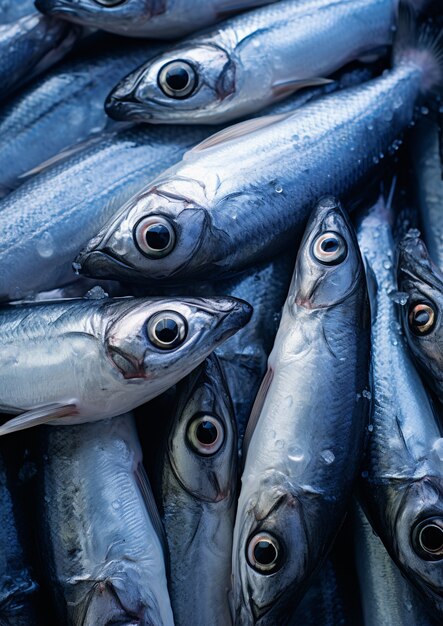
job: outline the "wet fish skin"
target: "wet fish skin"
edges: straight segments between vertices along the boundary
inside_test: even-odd
[[[425,245],[419,235],[418,231],[410,231],[401,242],[399,246],[398,263],[398,281],[399,289],[407,300],[407,305],[401,308],[403,326],[409,347],[419,367],[424,374],[426,382],[433,388],[441,402],[443,402],[443,334],[441,326],[441,313],[443,305],[443,274],[432,261]],[[431,326],[430,330],[422,335],[416,331],[411,318],[414,308],[423,303],[430,306],[435,316],[435,323]]]
[[[325,557],[343,520],[362,452],[365,429],[367,401],[362,394],[367,384],[369,351],[369,332],[366,284],[362,262],[355,237],[347,217],[333,198],[323,198],[314,209],[299,251],[293,278],[274,345],[268,363],[268,372],[249,423],[245,439],[246,458],[234,532],[233,557],[233,609],[236,624],[266,626],[288,623],[309,582],[311,576]],[[270,533],[281,545],[278,568],[266,575],[254,570],[249,564],[246,555],[252,536],[262,532]],[[346,258],[334,266],[323,265],[312,256],[313,245],[324,232],[336,232],[347,242]]]
[[[360,222],[358,230],[359,243],[366,262],[372,313],[372,399],[371,420],[373,429],[369,440],[360,483],[361,497],[371,524],[400,570],[420,592],[430,610],[435,611],[440,620],[443,614],[443,565],[441,561],[424,558],[417,537],[417,524],[435,518],[443,520],[443,463],[439,445],[442,440],[442,431],[427,392],[414,366],[401,327],[397,302],[399,299],[394,264],[395,247],[392,235],[392,210],[382,198]]]
[[[43,163],[63,150],[88,138],[92,133],[96,134],[104,130],[110,122],[103,109],[104,98],[118,76],[123,76],[130,67],[135,67],[152,54],[156,54],[161,48],[148,43],[128,42],[122,43],[120,39],[114,38],[103,41],[91,37],[88,52],[65,61],[21,91],[0,108],[0,186],[10,190],[23,181],[19,177]]]
[[[169,585],[172,606],[176,623],[185,626],[228,626],[231,622],[228,599],[231,571],[232,534],[235,514],[237,489],[237,439],[236,424],[231,401],[222,370],[216,358],[212,355],[194,372],[177,387],[177,404],[171,418],[169,433],[165,441],[158,469],[160,509],[169,551]],[[215,418],[223,443],[214,453],[199,453],[192,445],[190,426],[194,420],[205,414]]]
[[[42,455],[39,524],[39,536],[44,548],[46,573],[49,579],[60,622],[68,626],[105,626],[112,623],[126,624],[170,626],[174,623],[168,594],[163,549],[153,520],[152,501],[146,502],[146,492],[150,490],[142,468],[142,456],[133,415],[125,414],[109,420],[78,426],[48,428],[41,434],[40,441]]]
[[[299,2],[283,0],[223,22],[211,31],[188,39],[141,66],[115,87],[108,97],[105,107],[109,115],[115,119],[159,123],[224,123],[256,112],[318,78],[325,77],[369,50],[392,44],[397,0],[346,0],[337,4],[330,0],[306,0]],[[197,85],[188,96],[175,97],[165,93],[161,86],[161,71],[166,65],[178,61],[185,64],[183,68]]]
[[[214,348],[249,321],[252,308],[245,302],[226,297],[209,299],[104,298],[100,300],[82,299],[18,305],[6,307],[0,310],[0,342],[2,346],[0,361],[0,411],[17,414],[43,407],[45,422],[53,419],[53,404],[66,408],[66,413],[55,420],[56,424],[76,424],[115,416],[142,404],[169,388],[203,361]],[[170,348],[158,347],[148,333],[148,324],[154,314],[168,320],[172,313],[183,319],[177,323],[177,333],[184,338]],[[0,434],[23,428],[35,425],[25,415],[10,421],[0,428]]]
[[[0,0],[0,24],[12,22],[30,13],[35,12],[34,0]]]
[[[93,0],[36,0],[36,7],[44,13],[68,20],[77,23],[102,29],[111,32],[127,36],[140,37],[147,37],[157,39],[172,39],[180,37],[218,21],[230,13],[268,3],[272,0],[192,0],[191,4],[188,0],[129,0],[111,8],[103,6]],[[192,19],[189,18],[192,11]]]
[[[2,86],[0,100],[4,100],[15,89],[50,67],[63,57],[72,47],[81,32],[78,28],[74,28],[63,22],[35,13],[23,17],[12,24],[0,25],[0,78]]]
[[[425,78],[419,65],[410,63],[414,55],[404,57],[400,55],[393,70],[382,77],[360,86],[319,99],[282,118],[261,118],[263,126],[254,132],[260,122],[254,121],[227,131],[242,133],[240,137],[223,141],[211,147],[199,147],[187,153],[180,162],[159,176],[129,201],[87,246],[78,259],[82,271],[89,276],[157,280],[214,277],[226,276],[278,253],[300,237],[311,206],[322,194],[329,193],[343,197],[377,170],[381,156],[389,151],[415,117],[415,103],[420,100]],[[176,235],[175,247],[161,258],[150,259],[139,252],[132,238],[140,218],[160,216],[168,220]]]

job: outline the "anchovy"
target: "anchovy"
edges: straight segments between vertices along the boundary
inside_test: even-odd
[[[36,7],[44,13],[88,26],[127,36],[161,39],[175,39],[214,23],[233,13],[265,4],[277,0],[123,0],[65,0],[35,0]]]
[[[316,100],[288,115],[263,117],[231,127],[213,136],[186,154],[180,162],[159,176],[123,206],[119,213],[102,228],[77,259],[84,273],[97,277],[125,278],[130,280],[183,279],[191,277],[218,277],[229,274],[276,254],[297,240],[301,234],[311,207],[318,197],[328,193],[344,196],[380,169],[380,162],[390,149],[395,151],[403,132],[414,119],[416,105],[433,85],[443,84],[443,69],[438,51],[441,40],[422,34],[413,42],[404,34],[405,26],[400,23],[393,70],[368,83]],[[144,237],[146,224],[164,233],[164,243],[153,252]]]
[[[398,292],[393,264],[395,251],[391,228],[392,219],[391,210],[382,197],[362,220],[358,232],[360,246],[366,262],[373,320],[372,329],[372,399],[371,422],[372,432],[362,470],[361,495],[369,520],[399,569],[420,591],[428,607],[433,607],[441,621],[443,614],[443,446],[442,431],[426,391],[412,362],[401,327],[398,308],[405,305],[403,294]]]
[[[84,53],[62,63],[13,97],[0,108],[0,187],[10,189],[22,182],[21,176],[70,146],[76,144],[105,129],[109,121],[103,109],[103,100],[118,76],[123,77],[130,67],[135,67],[160,50],[159,46],[145,43],[121,42],[113,38],[104,42],[95,38],[89,38],[89,45]]]
[[[170,420],[169,432],[166,436],[157,469],[159,506],[169,549],[169,585],[172,606],[176,622],[182,626],[228,626],[231,622],[228,598],[230,585],[232,536],[237,498],[237,432],[231,401],[222,370],[215,357],[211,357],[177,387],[177,404]]]
[[[157,123],[222,123],[254,113],[307,85],[327,82],[324,77],[365,53],[392,43],[398,0],[344,0],[338,3],[334,0],[284,0],[238,16],[220,24],[210,32],[188,39],[144,64],[116,86],[107,99],[106,110],[111,117],[120,120],[133,120]]]
[[[34,13],[25,16],[10,24],[0,25],[0,82],[1,86],[0,101],[5,99],[14,90],[50,67],[62,58],[73,46],[79,34],[79,29],[70,26],[63,22]]]
[[[398,259],[398,278],[399,290],[407,305],[402,307],[402,316],[403,326],[409,347],[427,382],[437,394],[439,401],[443,403],[443,334],[441,324],[441,313],[443,309],[443,274],[432,261],[426,248],[417,231],[411,230],[400,243]]]
[[[426,605],[414,589],[402,575],[380,540],[375,534],[361,507],[356,504],[353,516],[355,543],[355,556],[360,588],[360,595],[363,607],[364,626],[407,626],[437,626],[439,622],[429,614]]]
[[[365,275],[355,235],[346,215],[333,198],[323,198],[314,209],[298,254],[294,275],[264,379],[253,409],[245,438],[246,458],[234,532],[233,557],[233,609],[237,626],[288,624],[295,607],[303,595],[311,577],[326,555],[343,520],[355,477],[361,460],[366,423],[367,401],[364,393],[367,385],[369,350],[369,326]]]
[[[20,415],[0,427],[0,435],[43,423],[75,424],[111,417],[133,409],[165,391],[194,369],[217,346],[249,321],[252,310],[247,303],[233,298],[167,299],[105,298],[97,300],[82,299],[18,305],[0,308],[0,411]]]
[[[164,558],[158,516],[142,464],[142,456],[133,416],[127,414],[94,424],[46,429],[42,438],[41,486],[39,539],[45,550],[44,562],[58,614],[58,623],[67,626],[105,626],[109,624],[136,624],[140,626],[170,626],[174,624],[168,593]]]

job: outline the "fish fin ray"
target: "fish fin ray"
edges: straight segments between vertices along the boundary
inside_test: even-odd
[[[155,501],[151,485],[145,469],[142,463],[139,463],[135,471],[135,479],[144,502],[155,531],[162,546],[165,558],[167,554],[167,545],[165,533],[158,509],[157,505]]]
[[[274,371],[270,366],[268,369],[263,379],[254,402],[245,432],[243,446],[244,456],[245,456],[258,421],[271,384],[274,376]]]
[[[312,78],[298,79],[296,78],[274,83],[272,87],[273,94],[278,97],[289,95],[295,91],[307,87],[312,87],[325,85],[335,82],[331,79],[320,77],[314,77]]]
[[[77,408],[75,404],[68,404],[52,403],[27,411],[8,421],[0,427],[0,436],[26,429],[35,426],[48,423],[56,420],[59,418],[77,414]]]

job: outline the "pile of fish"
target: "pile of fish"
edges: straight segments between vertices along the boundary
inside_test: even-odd
[[[0,595],[1,626],[437,626],[443,618],[443,0],[35,0],[0,0]]]

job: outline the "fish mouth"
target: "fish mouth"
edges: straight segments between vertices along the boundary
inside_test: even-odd
[[[227,315],[224,319],[218,341],[223,341],[231,336],[240,329],[244,327],[251,319],[253,311],[253,307],[247,302],[243,300],[235,298],[234,303],[230,311],[228,311]]]
[[[111,92],[111,94],[106,98],[104,106],[106,114],[111,118],[117,121],[151,121],[153,116],[146,110],[146,106],[139,102],[134,95],[130,94],[121,97]]]
[[[95,250],[90,252],[86,250],[77,256],[73,264],[74,270],[80,274],[94,278],[108,278],[117,280],[123,278],[127,278],[132,280],[136,280],[135,274],[137,270],[124,262],[116,258],[109,253],[101,250]]]
[[[443,291],[443,282],[438,275],[436,270],[429,256],[426,248],[423,242],[418,235],[416,236],[407,236],[401,243],[399,247],[398,266],[398,272],[397,270],[399,284],[411,282],[417,287],[416,283],[421,283],[429,287],[434,290]]]

